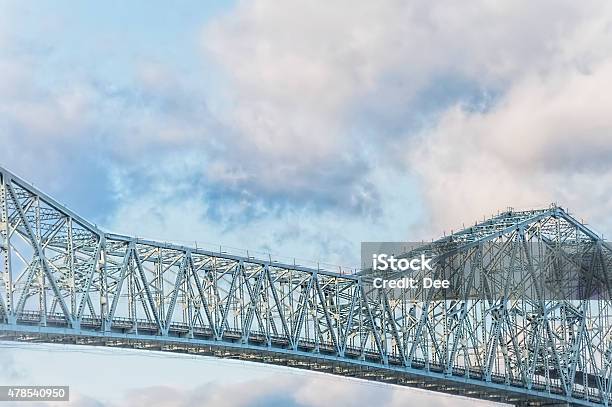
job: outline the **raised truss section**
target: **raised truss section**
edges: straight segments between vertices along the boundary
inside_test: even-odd
[[[459,298],[447,299],[437,293],[426,294],[374,289],[364,274],[350,275],[152,241],[106,233],[5,169],[0,168],[0,339],[57,342],[154,349],[229,357],[284,365],[522,405],[568,404],[583,405],[609,405],[612,382],[612,311],[607,274],[612,272],[612,250],[605,242],[559,207],[523,212],[509,211],[428,245],[425,249],[443,259],[443,269],[461,288]],[[559,277],[569,266],[587,280],[599,282],[597,296],[567,288],[546,299],[538,289],[538,281]]]

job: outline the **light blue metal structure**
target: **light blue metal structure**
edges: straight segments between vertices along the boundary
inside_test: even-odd
[[[609,298],[589,299],[561,298],[522,298],[521,293],[580,257],[580,270],[607,283],[607,273],[612,272],[612,251],[605,242],[559,207],[521,212],[509,211],[428,245],[429,249],[451,255],[452,276],[468,281],[471,271],[478,270],[491,278],[483,282],[471,282],[463,298],[453,301],[421,295],[409,296],[370,287],[366,275],[335,272],[106,233],[7,170],[0,167],[0,339],[150,349],[234,358],[312,370],[520,405],[609,405],[612,368],[611,302]],[[475,294],[484,283],[512,290],[513,296],[496,298]],[[527,277],[519,286],[508,287],[509,279],[493,278],[508,272],[524,272]]]

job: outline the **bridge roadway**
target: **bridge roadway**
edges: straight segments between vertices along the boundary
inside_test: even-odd
[[[301,341],[297,350],[290,347],[288,341],[280,337],[272,339],[272,346],[267,345],[264,333],[253,332],[247,344],[242,342],[242,331],[227,331],[222,341],[215,340],[210,329],[195,329],[193,337],[187,335],[189,328],[186,324],[172,324],[167,336],[159,336],[156,324],[147,324],[146,320],[139,321],[138,334],[132,330],[132,321],[126,318],[115,318],[112,332],[101,332],[102,321],[98,318],[83,318],[80,329],[71,329],[62,314],[48,315],[46,326],[41,326],[39,313],[23,313],[15,325],[0,324],[0,338],[4,340],[101,346],[172,352],[241,360],[290,367],[391,384],[517,405],[560,405],[573,404],[598,406],[598,403],[570,400],[560,392],[548,392],[544,383],[536,383],[531,390],[522,389],[519,381],[508,384],[503,376],[493,375],[490,382],[481,381],[482,372],[470,371],[468,376],[458,368],[452,376],[444,373],[444,366],[431,364],[427,367],[425,361],[415,360],[411,367],[406,367],[399,358],[390,358],[387,364],[381,364],[376,352],[368,352],[362,356],[359,349],[348,349],[343,357],[339,357],[331,344],[317,344],[313,341]]]

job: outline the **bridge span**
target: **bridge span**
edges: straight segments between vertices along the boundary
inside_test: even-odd
[[[161,350],[261,362],[520,405],[609,405],[612,382],[612,304],[608,276],[612,271],[612,250],[606,242],[560,207],[526,211],[508,211],[419,248],[439,257],[439,267],[461,287],[460,296],[449,300],[440,290],[413,292],[373,288],[368,273],[350,274],[136,238],[103,231],[6,169],[0,167],[0,339],[8,340]],[[540,283],[556,278],[565,286],[553,296],[542,293]],[[585,285],[576,281],[596,284],[599,289],[584,292]]]

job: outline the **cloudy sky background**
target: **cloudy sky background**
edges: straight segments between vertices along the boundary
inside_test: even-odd
[[[26,2],[0,0],[0,163],[30,181],[109,231],[171,241],[226,246],[293,258],[356,267],[361,240],[430,240],[510,206],[519,209],[560,204],[606,237],[612,233],[612,3],[604,1],[474,2],[339,1],[322,4],[306,1],[184,1],[170,8],[165,2]],[[271,397],[298,397],[301,405],[324,406],[307,397],[318,378],[286,381],[287,393],[268,395],[257,368],[249,367],[248,383]],[[211,395],[223,391],[224,384],[210,372],[189,381],[191,398],[200,386],[211,386]],[[365,385],[325,378],[344,398],[352,391],[377,392]],[[48,351],[0,349],[3,358],[45,359]],[[90,357],[66,352],[65,358],[77,364]],[[124,401],[140,395],[118,384],[125,392]],[[83,395],[98,400],[105,395],[85,390]],[[230,378],[237,367],[221,363]],[[33,367],[17,361],[25,369],[32,378]],[[287,372],[275,369],[273,382]],[[135,355],[129,363],[146,360]],[[232,406],[248,405],[237,399]]]

